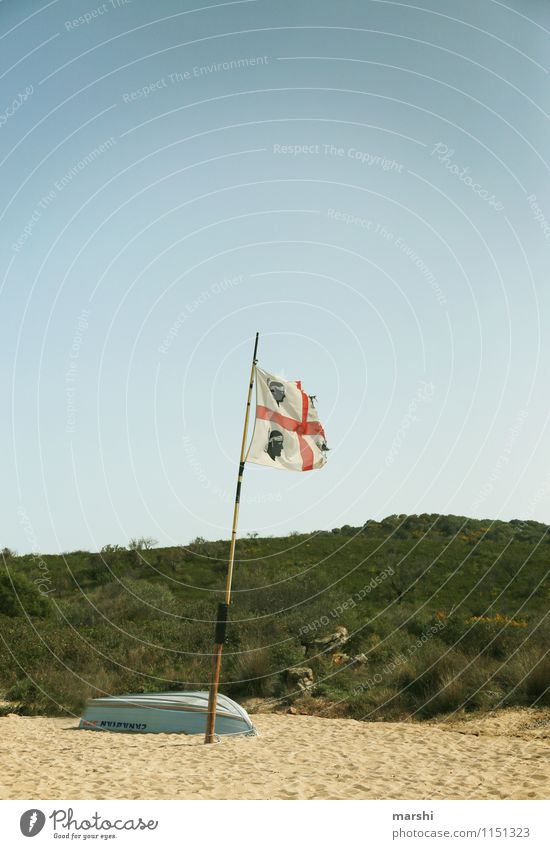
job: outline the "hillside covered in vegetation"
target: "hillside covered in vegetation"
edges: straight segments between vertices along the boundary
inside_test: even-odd
[[[363,525],[277,538],[247,537],[238,541],[229,637],[224,653],[222,692],[238,699],[254,698],[275,709],[293,709],[365,719],[427,718],[442,713],[508,705],[550,705],[549,612],[550,602],[550,534],[546,525],[528,521],[486,521],[435,515],[393,516]],[[4,712],[78,713],[88,697],[110,693],[206,688],[208,682],[215,613],[224,585],[228,542],[197,540],[185,547],[151,548],[147,540],[133,540],[130,548],[107,546],[99,553],[79,551],[63,555],[17,555],[5,548],[0,569],[0,695]],[[310,668],[314,684],[303,692],[288,669]],[[325,638],[332,633],[346,634],[337,647]]]

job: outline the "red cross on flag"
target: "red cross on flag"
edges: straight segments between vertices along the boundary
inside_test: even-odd
[[[245,461],[274,468],[295,471],[307,471],[320,468],[325,464],[327,447],[324,429],[319,421],[316,408],[313,403],[315,396],[308,396],[301,386],[301,381],[285,381],[256,367],[256,395],[257,401],[255,425],[250,446]]]

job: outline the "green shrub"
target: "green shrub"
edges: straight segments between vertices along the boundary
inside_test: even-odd
[[[15,617],[27,615],[33,617],[43,617],[48,615],[51,610],[51,604],[47,596],[41,593],[37,585],[28,580],[24,575],[0,574],[0,615]]]
[[[550,706],[550,655],[547,653],[540,657],[526,677],[525,684],[525,691],[530,703],[539,706]]]
[[[230,690],[236,695],[250,697],[266,697],[272,694],[276,681],[272,673],[270,654],[266,648],[252,649],[245,651],[238,655],[231,665],[231,677]]]
[[[548,527],[534,523],[490,523],[456,517],[395,516],[358,527],[280,538],[238,540],[231,619],[222,670],[222,692],[280,698],[286,693],[283,671],[290,666],[311,665],[319,688],[309,708],[323,712],[323,699],[356,718],[383,719],[432,716],[440,712],[493,707],[499,704],[548,704],[548,663],[544,656],[550,642],[550,619],[545,623],[550,593],[545,545],[539,544]],[[191,546],[130,551],[109,547],[100,554],[77,552],[39,558],[53,590],[48,600],[32,582],[38,567],[37,555],[5,558],[0,590],[0,693],[17,695],[25,711],[76,712],[90,694],[206,687],[209,681],[216,607],[224,588],[228,542],[198,540]],[[366,653],[369,663],[351,668],[335,664],[328,654],[305,661],[302,644],[304,627],[316,622],[306,634],[316,637],[344,624],[353,636],[343,650],[348,655]],[[395,572],[377,583],[372,581],[390,564]],[[502,540],[513,541],[504,552]]]

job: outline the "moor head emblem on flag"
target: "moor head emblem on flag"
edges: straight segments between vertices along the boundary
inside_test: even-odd
[[[256,418],[252,440],[246,456],[246,461],[275,468],[296,471],[307,471],[320,468],[326,463],[326,453],[328,449],[324,429],[319,421],[317,411],[313,403],[314,396],[309,396],[302,388],[300,381],[285,381],[256,367],[256,391],[257,395]]]
[[[271,430],[269,434],[268,444],[266,450],[266,451],[273,461],[274,460],[281,455],[283,448],[283,443],[284,441],[282,433],[278,430]]]
[[[273,379],[268,382],[269,388],[278,406],[284,401],[285,397],[285,391],[284,384],[281,380]]]

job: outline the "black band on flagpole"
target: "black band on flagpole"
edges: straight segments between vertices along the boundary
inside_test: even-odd
[[[229,615],[229,605],[224,603],[219,603],[218,606],[215,636],[215,644],[222,645],[226,643],[227,626]]]
[[[235,503],[238,504],[240,503],[240,497],[242,482],[244,471],[245,461],[241,461],[239,468],[238,478],[236,490]]]

